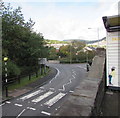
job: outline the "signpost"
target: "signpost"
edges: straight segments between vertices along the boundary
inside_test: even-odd
[[[119,63],[120,57],[120,16],[116,15],[118,16],[115,16],[103,17],[104,26],[105,26],[107,33],[107,37],[106,35],[107,41],[106,52],[106,56],[107,60],[106,58],[107,66],[106,64],[107,68],[107,79],[106,84],[108,85],[105,85],[112,89],[120,89],[120,64],[119,66],[120,61]]]
[[[42,66],[43,68],[44,66],[44,73],[46,73],[46,67],[47,59],[45,58],[38,58],[38,62],[40,65],[40,73],[43,74]]]

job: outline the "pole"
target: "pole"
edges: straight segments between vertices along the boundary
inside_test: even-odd
[[[71,52],[71,48],[72,44],[70,46],[70,65],[72,61],[71,58],[72,60],[71,54],[72,56]]]
[[[97,47],[99,47],[99,28],[97,28],[97,37],[98,43]],[[90,29],[94,29],[92,28],[87,28]]]
[[[8,76],[7,71],[7,62],[8,58],[6,57],[4,57],[5,67],[5,85],[6,97],[8,97],[8,90],[7,81],[8,83],[7,76]]]
[[[96,47],[99,47],[99,28],[97,28],[97,32],[98,38],[98,46]]]

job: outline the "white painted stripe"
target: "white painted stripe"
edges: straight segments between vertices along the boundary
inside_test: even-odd
[[[5,77],[7,77],[7,73],[6,72]]]
[[[19,114],[18,115],[16,118],[20,117],[26,109],[23,109],[21,113]]]
[[[32,93],[20,98],[20,99],[25,100],[30,98],[42,92],[43,92],[43,90],[40,90],[36,91]]]
[[[10,104],[12,102],[6,101],[7,104]]]
[[[50,88],[50,90],[54,90],[54,88]]]
[[[50,83],[56,78],[57,78],[58,75],[59,77],[60,72],[56,67],[55,69],[57,70],[57,74],[56,75],[49,83]]]
[[[74,77],[76,76],[72,75],[73,78],[76,78]]]
[[[37,110],[36,109],[31,107],[27,107],[27,109],[33,110]]]
[[[76,72],[73,72],[74,75],[76,75]]]
[[[32,101],[32,102],[36,102],[36,103],[41,101],[42,100],[46,98],[55,92],[49,91],[48,92],[40,96],[33,100]]]
[[[61,93],[60,93],[45,103],[44,104],[50,107],[57,102],[63,97],[67,94]]]
[[[44,111],[43,111],[40,113],[47,115],[51,116],[50,115],[52,114]]]
[[[39,87],[42,89],[44,89],[44,87]]]
[[[78,66],[78,67],[86,70],[86,68],[81,66]]]
[[[5,68],[5,71],[7,71],[7,68]]]
[[[13,105],[21,107],[24,105],[19,104],[18,105],[17,103]]]
[[[1,105],[0,103],[0,106],[2,106],[6,103],[2,103]]]

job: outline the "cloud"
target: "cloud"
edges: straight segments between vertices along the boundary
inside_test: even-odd
[[[72,39],[77,39],[79,38],[89,40],[95,40],[98,38],[97,33],[98,35],[97,28],[99,28],[99,38],[104,38],[102,37],[106,36],[106,32],[103,24],[102,17],[106,15],[114,15],[118,12],[117,9],[118,11],[117,3],[118,5],[118,0],[99,0],[99,2],[96,2],[96,0],[69,0],[59,0],[55,2],[53,1],[44,0],[44,2],[41,0],[33,0],[35,1],[29,0],[19,0],[19,2],[14,0],[9,0],[11,2],[12,1],[14,1],[15,2],[11,4],[15,7],[18,6],[22,6],[22,10],[26,20],[29,20],[27,19],[32,18],[36,23],[34,27],[34,29],[35,31],[43,33],[43,36],[47,39],[57,40]],[[91,29],[93,30],[88,30],[89,27],[93,28]],[[59,3],[59,2],[63,2],[64,3]],[[7,0],[5,0],[5,1],[9,1]]]

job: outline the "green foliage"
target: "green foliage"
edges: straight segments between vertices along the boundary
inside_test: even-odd
[[[49,50],[49,58],[48,59],[52,60],[56,60],[58,57],[56,50],[56,48],[52,47],[50,47]]]
[[[21,70],[20,69],[16,64],[9,60],[7,63],[7,66],[6,67],[8,71],[7,72],[7,73],[9,77],[13,77],[19,75],[20,75]],[[5,64],[6,63],[2,62],[2,68],[3,66],[2,70],[3,74],[2,72],[3,75],[2,75],[4,79],[5,73]]]
[[[47,40],[44,41],[48,44],[68,44],[68,42],[64,41],[52,40],[45,39]]]
[[[18,75],[19,72],[17,71],[21,70],[21,73],[25,73],[24,72],[28,73],[37,70],[39,66],[38,63],[38,58],[42,58],[47,57],[48,53],[48,49],[45,47],[44,46],[44,39],[42,35],[41,37],[41,33],[38,33],[34,32],[32,28],[35,23],[30,19],[28,22],[25,22],[23,15],[21,11],[21,8],[19,7],[16,9],[14,9],[8,4],[7,8],[3,3],[1,4],[3,12],[2,13],[2,48],[3,52],[2,56],[8,56],[12,63],[14,62],[13,66],[14,70],[16,67],[16,72],[13,72],[12,68],[12,64],[10,64],[11,68],[9,68],[11,75]]]

